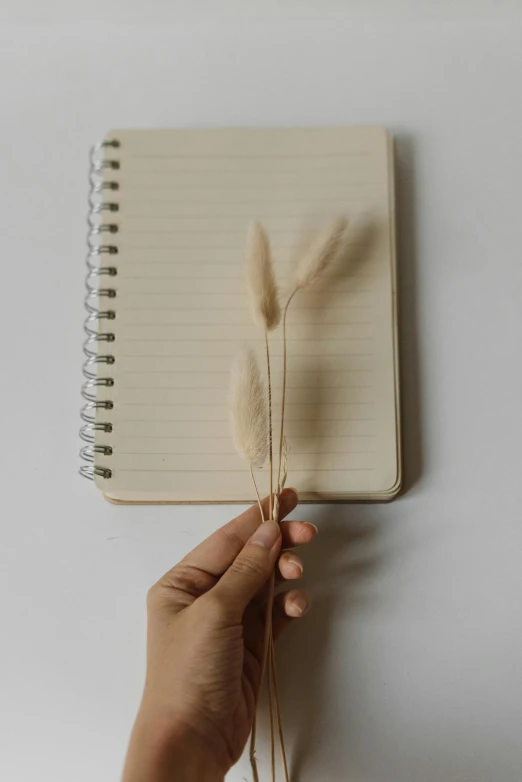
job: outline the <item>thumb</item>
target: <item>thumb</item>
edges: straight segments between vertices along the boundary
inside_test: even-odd
[[[278,524],[273,520],[262,522],[231,565],[211,591],[214,598],[219,600],[229,613],[240,618],[248,605],[253,598],[269,578],[276,561],[281,545],[281,532]]]

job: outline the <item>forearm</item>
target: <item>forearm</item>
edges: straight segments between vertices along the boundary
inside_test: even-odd
[[[201,742],[194,735],[182,728],[174,728],[166,722],[139,713],[132,734],[126,759],[122,782],[224,782],[224,772],[219,769],[211,753],[201,746]]]

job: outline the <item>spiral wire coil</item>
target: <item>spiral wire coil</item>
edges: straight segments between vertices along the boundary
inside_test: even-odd
[[[114,378],[97,376],[99,364],[114,365],[115,359],[108,349],[101,349],[100,343],[113,343],[116,335],[106,328],[105,321],[113,321],[117,315],[111,307],[111,302],[116,296],[116,289],[110,286],[110,278],[117,276],[117,267],[109,261],[118,253],[118,246],[109,240],[119,229],[119,225],[111,220],[111,215],[119,210],[119,203],[106,198],[106,192],[119,190],[119,182],[107,181],[104,175],[106,170],[116,170],[120,168],[120,161],[104,159],[105,148],[120,148],[120,143],[116,140],[102,142],[92,148],[90,155],[89,180],[90,184],[87,240],[88,250],[86,261],[88,271],[85,283],[87,291],[85,301],[87,316],[84,323],[86,338],[83,345],[83,351],[86,357],[83,367],[83,373],[86,379],[81,392],[85,401],[80,414],[84,424],[80,431],[80,438],[88,444],[80,449],[80,457],[88,463],[81,466],[79,472],[83,476],[93,481],[95,474],[109,480],[112,476],[112,469],[95,464],[96,455],[111,456],[113,452],[112,446],[108,444],[95,444],[96,432],[112,433],[114,427],[110,421],[99,421],[98,410],[112,410],[115,404],[109,400],[97,400],[98,387],[114,387]]]

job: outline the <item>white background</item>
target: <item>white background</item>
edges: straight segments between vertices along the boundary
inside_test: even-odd
[[[519,782],[522,778],[522,521],[520,509],[522,462],[522,204],[521,18],[515,2],[284,2],[145,3],[97,0],[88,4],[11,0],[0,10],[1,276],[2,363],[1,367],[0,674],[0,777],[7,782],[114,782],[118,777],[144,674],[145,591],[169,566],[234,512],[228,507],[113,507],[77,474],[88,146],[112,126],[279,126],[377,123],[389,127],[397,135],[404,403],[407,493],[389,507],[304,507],[295,515],[318,522],[321,535],[305,559],[316,608],[281,644],[280,661],[288,737],[297,781],[410,782]],[[233,782],[249,777],[246,763],[229,774]]]

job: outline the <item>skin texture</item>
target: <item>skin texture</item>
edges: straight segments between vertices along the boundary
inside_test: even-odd
[[[268,579],[275,566],[279,581],[300,578],[303,569],[300,558],[288,548],[311,542],[317,531],[313,525],[298,521],[266,522],[262,524],[258,506],[253,506],[210,536],[156,583],[148,593],[148,635],[147,672],[143,698],[132,733],[122,782],[222,782],[226,773],[239,759],[251,730],[260,676]],[[303,590],[291,589],[276,598],[273,616],[274,635],[276,639],[290,623],[304,614],[309,606],[309,598]],[[298,505],[295,490],[287,489],[281,495],[281,520]],[[269,503],[266,498],[263,503],[265,514]]]

